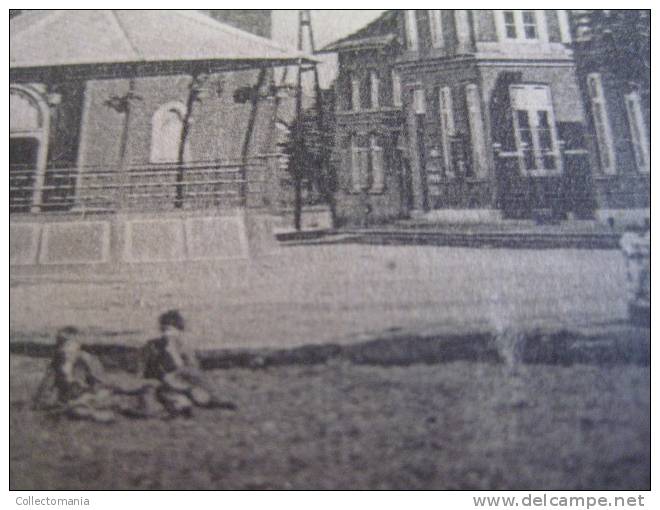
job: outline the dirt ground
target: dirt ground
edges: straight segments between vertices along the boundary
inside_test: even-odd
[[[335,245],[282,247],[277,255],[254,262],[249,268],[220,262],[212,265],[188,267],[185,271],[158,273],[152,268],[142,268],[134,274],[106,276],[85,273],[28,279],[12,275],[10,324],[11,336],[50,337],[61,327],[72,324],[85,331],[113,333],[112,342],[141,343],[156,334],[156,319],[166,308],[180,308],[187,319],[190,337],[196,348],[288,348],[307,344],[350,343],[381,334],[385,330],[452,332],[547,326],[555,329],[621,320],[627,317],[624,257],[616,250],[529,250],[452,248],[425,246],[374,246],[357,244]]]
[[[314,366],[293,366],[255,370],[237,369],[213,371],[213,376],[227,397],[238,405],[238,411],[200,411],[191,419],[135,421],[126,419],[112,425],[60,420],[30,409],[30,401],[47,361],[12,355],[10,363],[10,488],[15,489],[531,489],[612,489],[641,490],[650,488],[650,368],[635,366],[575,366],[521,365],[511,369],[503,364],[464,362],[384,368],[336,361]]]

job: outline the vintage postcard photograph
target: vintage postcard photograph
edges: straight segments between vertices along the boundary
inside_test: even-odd
[[[449,9],[405,10],[9,10],[9,488],[14,491],[175,490],[291,490],[630,491],[635,499],[651,489],[651,150],[651,10]],[[522,494],[508,502],[474,501],[474,506],[526,506]],[[625,506],[605,492],[600,506]],[[25,498],[22,507],[51,504]]]

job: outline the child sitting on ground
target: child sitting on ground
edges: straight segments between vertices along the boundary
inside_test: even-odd
[[[191,351],[185,340],[185,321],[178,310],[170,310],[159,317],[159,325],[161,336],[148,342],[144,349],[144,377],[151,379],[157,379],[162,383],[157,392],[158,398],[172,415],[191,416],[193,406],[208,408],[218,408],[235,409],[232,403],[219,401],[214,394],[214,389],[200,369],[196,354]]]
[[[106,372],[100,361],[93,355],[82,350],[79,331],[75,327],[69,326],[58,331],[56,338],[56,352],[35,397],[35,403],[38,408],[54,411],[75,419],[86,419],[106,423],[114,421],[118,414],[134,417],[148,417],[151,411],[149,404],[150,396],[155,390],[155,386],[147,381],[137,379],[128,374],[115,377]]]

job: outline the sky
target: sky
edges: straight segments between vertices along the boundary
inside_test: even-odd
[[[312,10],[311,15],[316,47],[318,49],[332,42],[356,31],[375,19],[384,11],[380,10]],[[273,39],[282,44],[295,48],[297,44],[298,22],[298,10],[274,10],[272,31]],[[334,54],[318,56],[323,62],[319,67],[321,86],[327,88],[336,75],[336,58]]]

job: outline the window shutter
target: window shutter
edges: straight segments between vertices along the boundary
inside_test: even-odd
[[[392,70],[392,88],[393,102],[394,106],[398,107],[402,107],[402,92],[400,76],[396,70]]]
[[[371,97],[370,106],[373,110],[379,108],[380,104],[380,79],[377,71],[373,69],[370,73],[370,79]]]
[[[572,39],[571,36],[570,25],[567,10],[556,10],[559,22],[559,26],[561,42],[566,44],[571,43]]]
[[[450,150],[451,138],[454,134],[454,124],[453,109],[451,91],[450,87],[443,87],[439,93],[439,104],[441,127],[441,139],[443,155],[443,159],[446,173],[451,170],[451,157]]]
[[[371,191],[375,193],[380,193],[384,190],[385,182],[385,170],[383,153],[383,149],[378,136],[372,135],[370,139],[372,162],[372,180]]]
[[[425,93],[423,88],[415,88],[413,94],[413,106],[415,114],[422,115],[426,113],[426,108]]]
[[[440,48],[444,47],[444,36],[442,28],[442,10],[429,10],[429,22],[431,38],[431,43],[434,48]]]
[[[467,10],[454,10],[455,27],[457,39],[457,53],[464,53],[472,51],[471,36],[471,30],[469,18]]]
[[[625,95],[625,103],[631,138],[636,164],[638,171],[645,173],[649,173],[648,142],[646,132],[646,127],[642,116],[640,96],[637,92]]]
[[[360,85],[360,81],[358,77],[354,76],[351,79],[351,87],[352,109],[354,111],[359,111],[361,102]]]
[[[604,174],[612,175],[616,173],[614,149],[610,123],[602,85],[602,79],[600,73],[592,73],[587,76],[587,86],[591,101],[591,107],[601,167]]]
[[[353,135],[350,140],[350,146],[351,160],[350,158],[351,190],[354,192],[360,192],[361,188],[361,184],[360,161],[360,156],[357,138],[357,136]]]
[[[466,86],[466,100],[468,111],[470,130],[473,157],[472,160],[472,170],[474,174],[479,177],[485,176],[487,168],[487,163],[484,130],[481,106],[478,87],[474,84],[470,84]]]
[[[418,51],[419,44],[418,37],[417,16],[415,10],[405,10],[405,23],[407,43],[407,49],[414,51]]]
[[[350,73],[346,73],[343,78],[342,83],[343,89],[345,93],[345,98],[343,102],[342,101],[343,110],[350,111],[354,109],[355,97],[353,89],[353,79]]]

